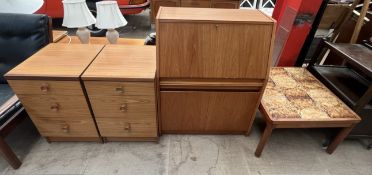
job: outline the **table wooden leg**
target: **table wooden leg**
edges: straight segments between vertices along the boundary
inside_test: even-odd
[[[333,140],[328,147],[326,151],[327,153],[332,154],[337,147],[348,135],[354,127],[353,125],[352,127],[342,128],[342,129],[336,136]]]
[[[21,162],[9,146],[4,140],[1,136],[0,139],[0,153],[14,169],[18,169],[22,163]]]
[[[264,131],[261,137],[259,144],[258,144],[256,149],[255,154],[256,157],[260,157],[264,147],[268,139],[271,135],[273,129],[274,129],[272,124],[270,123],[266,123],[266,126]]]

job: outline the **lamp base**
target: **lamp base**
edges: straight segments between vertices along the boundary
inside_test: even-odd
[[[89,30],[85,27],[80,27],[82,28],[78,28],[77,32],[76,30],[76,35],[77,35],[82,44],[87,44],[89,43],[90,35],[90,30]]]
[[[119,33],[114,29],[108,29],[106,33],[106,36],[110,44],[116,44],[119,37]]]

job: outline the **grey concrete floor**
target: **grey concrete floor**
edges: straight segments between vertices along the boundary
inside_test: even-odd
[[[0,174],[6,175],[55,174],[73,174],[100,175],[104,174],[135,175],[214,175],[274,175],[278,174],[309,175],[372,175],[372,150],[366,150],[363,144],[356,140],[345,140],[331,156],[320,147],[324,136],[323,130],[315,129],[277,129],[273,134],[265,148],[261,158],[257,158],[253,155],[261,134],[260,127],[263,123],[259,115],[255,122],[251,135],[247,137],[240,135],[162,135],[159,143],[145,142],[110,142],[105,144],[85,142],[62,142],[47,143],[45,139],[39,136],[30,119],[26,121],[7,137],[7,141],[24,163],[18,170],[14,170],[0,157]]]

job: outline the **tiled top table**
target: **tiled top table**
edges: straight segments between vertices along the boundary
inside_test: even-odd
[[[271,68],[270,77],[261,101],[260,110],[266,121],[266,127],[255,153],[256,156],[259,157],[267,140],[270,136],[273,129],[278,128],[311,128],[334,127],[338,127],[343,128],[328,147],[327,152],[331,154],[337,146],[348,134],[352,129],[360,120],[359,116],[355,113],[339,99],[309,72],[304,68],[281,68]]]

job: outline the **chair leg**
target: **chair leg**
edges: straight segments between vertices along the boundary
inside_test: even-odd
[[[22,163],[21,162],[9,146],[4,140],[1,136],[0,138],[0,153],[8,162],[14,169],[18,169]]]
[[[274,129],[272,124],[268,123],[266,123],[266,126],[264,131],[262,135],[258,145],[257,146],[255,153],[256,158],[257,157],[260,157],[264,147],[267,142],[268,139],[271,135],[273,129]]]
[[[336,136],[333,140],[328,147],[326,151],[327,153],[332,154],[337,147],[348,135],[354,127],[353,125],[352,127],[342,128],[342,129]]]

